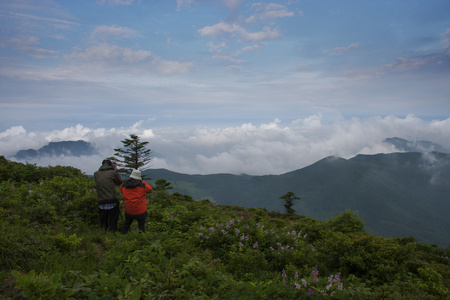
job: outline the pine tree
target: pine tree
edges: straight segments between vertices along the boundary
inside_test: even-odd
[[[286,210],[286,214],[291,216],[294,215],[295,211],[292,207],[294,205],[293,201],[301,199],[301,198],[296,196],[295,193],[291,192],[288,192],[282,196],[278,197],[281,199],[285,201],[285,202],[284,206]]]
[[[150,149],[146,149],[148,142],[141,142],[140,137],[134,134],[130,134],[130,138],[121,141],[124,147],[120,148],[114,149],[116,152],[111,159],[117,164],[119,168],[119,172],[124,172],[131,173],[132,169],[142,170],[144,168],[149,164],[152,158]]]

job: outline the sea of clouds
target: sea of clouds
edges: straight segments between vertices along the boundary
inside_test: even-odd
[[[283,125],[282,121],[277,119],[267,124],[244,124],[237,126],[214,128],[200,126],[192,129],[168,128],[145,128],[143,120],[128,127],[114,128],[90,128],[79,124],[73,127],[44,132],[28,130],[21,126],[14,126],[0,133],[0,154],[14,161],[14,155],[20,150],[33,149],[37,150],[50,142],[83,140],[92,143],[98,151],[97,155],[77,157],[70,156],[44,157],[27,162],[43,166],[54,165],[67,165],[75,167],[90,175],[98,169],[103,159],[114,154],[113,148],[122,147],[121,141],[131,134],[136,134],[144,141],[149,141],[148,147],[154,153],[150,168],[164,168],[172,171],[189,174],[209,174],[222,173],[260,175],[284,173],[302,168],[328,156],[338,156],[344,158],[350,158],[358,154],[369,154],[397,152],[394,146],[383,142],[385,138],[397,137],[412,141],[427,140],[450,149],[450,118],[443,120],[426,121],[413,115],[408,115],[403,118],[394,116],[361,118],[338,119],[331,122],[324,119],[321,114],[316,114]]]

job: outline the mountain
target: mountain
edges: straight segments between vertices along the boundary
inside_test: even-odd
[[[58,156],[63,155],[74,156],[78,157],[83,155],[87,155],[85,156],[96,154],[96,152],[92,144],[81,140],[76,141],[69,141],[55,142],[51,142],[47,145],[37,150],[31,149],[18,151],[15,155],[15,158],[21,160],[40,157],[45,156]]]
[[[409,152],[414,152],[435,151],[443,153],[449,153],[449,150],[442,146],[438,144],[428,141],[410,141],[396,137],[392,138],[385,138],[384,143],[390,144],[400,151]]]
[[[284,212],[283,202],[278,198],[290,190],[302,199],[295,201],[294,208],[297,214],[322,220],[326,220],[346,210],[359,211],[359,215],[366,223],[366,232],[387,237],[403,237],[413,235],[419,242],[434,243],[447,248],[450,244],[450,219],[448,215],[450,208],[450,154],[435,152],[426,153],[412,152],[369,155],[359,155],[348,160],[337,157],[328,157],[302,169],[280,175],[251,176],[247,175],[216,174],[210,175],[189,175],[177,173],[162,169],[153,169],[143,172],[152,178],[151,184],[158,179],[166,179],[175,188],[171,191],[191,195],[195,200],[208,199],[218,204],[262,208],[272,211]]]

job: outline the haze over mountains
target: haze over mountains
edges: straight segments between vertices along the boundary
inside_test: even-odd
[[[97,150],[93,144],[82,140],[72,141],[51,142],[44,146],[38,149],[19,150],[13,157],[18,160],[37,159],[42,157],[61,156],[70,156],[79,157],[83,155],[88,156],[98,154]],[[395,137],[393,138],[385,138],[384,143],[392,145],[400,152],[412,152],[435,151],[444,153],[448,153],[449,150],[438,144],[427,141],[410,141]],[[163,157],[163,155],[162,155],[152,150],[153,157]]]
[[[165,169],[153,169],[146,171],[152,179],[166,179],[175,188],[171,191],[191,195],[195,200],[208,199],[218,204],[222,204],[264,208],[270,211],[284,211],[283,204],[279,197],[290,190],[303,199],[296,202],[294,208],[297,214],[324,220],[334,216],[348,209],[357,211],[365,222],[367,231],[371,233],[388,237],[414,236],[418,241],[446,246],[450,245],[450,222],[448,216],[450,209],[450,160],[448,150],[440,145],[426,141],[410,141],[398,138],[388,138],[383,141],[403,153],[367,155],[358,155],[350,159],[335,157],[327,157],[307,167],[280,175],[271,175],[257,176],[224,174],[201,175],[190,175],[173,172]],[[15,158],[32,162],[35,158],[43,157],[95,155],[96,150],[93,144],[81,140],[50,143],[42,148],[18,151]]]

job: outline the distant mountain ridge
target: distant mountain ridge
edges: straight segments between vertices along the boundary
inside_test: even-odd
[[[303,199],[296,201],[294,207],[296,214],[325,220],[347,210],[359,211],[359,215],[366,223],[366,230],[371,233],[387,237],[401,237],[413,235],[419,242],[435,243],[443,247],[450,246],[450,219],[448,215],[450,208],[450,154],[435,152],[426,153],[412,152],[369,155],[359,155],[348,160],[337,157],[328,157],[302,169],[280,175],[251,176],[247,175],[216,174],[210,175],[186,175],[162,169],[152,169],[143,172],[154,180],[165,179],[175,188],[171,191],[191,195],[195,200],[208,199],[218,204],[265,208],[270,211],[284,212],[283,202],[278,198],[290,190]]]
[[[396,137],[392,138],[385,138],[384,143],[390,144],[400,151],[409,152],[415,152],[434,151],[444,153],[449,153],[450,151],[444,147],[438,144],[427,141],[422,140],[416,141],[410,141]]]
[[[25,150],[21,150],[16,153],[14,157],[20,160],[28,159],[37,158],[45,156],[58,156],[62,155],[73,156],[79,157],[83,155],[89,156],[97,153],[95,149],[91,143],[81,140],[76,141],[71,141],[51,142],[47,145],[37,150],[31,149]]]
[[[278,198],[290,190],[303,199],[295,202],[294,208],[297,214],[318,219],[325,220],[348,209],[358,211],[365,222],[367,231],[371,233],[387,237],[413,236],[422,242],[438,244],[445,247],[450,245],[450,219],[448,215],[450,208],[450,158],[447,149],[437,144],[425,141],[413,142],[398,138],[390,138],[383,141],[392,145],[402,153],[367,155],[358,155],[348,160],[337,157],[327,157],[307,167],[281,175],[256,176],[223,174],[201,175],[190,175],[177,173],[162,169],[153,169],[143,172],[152,178],[169,180],[174,188],[172,191],[192,196],[195,200],[208,199],[218,204],[265,208],[270,211],[284,211],[283,202]],[[43,157],[66,155],[72,156],[93,155],[96,151],[92,144],[80,140],[74,141],[53,142],[37,150],[30,149],[18,151],[15,158],[21,160]]]

